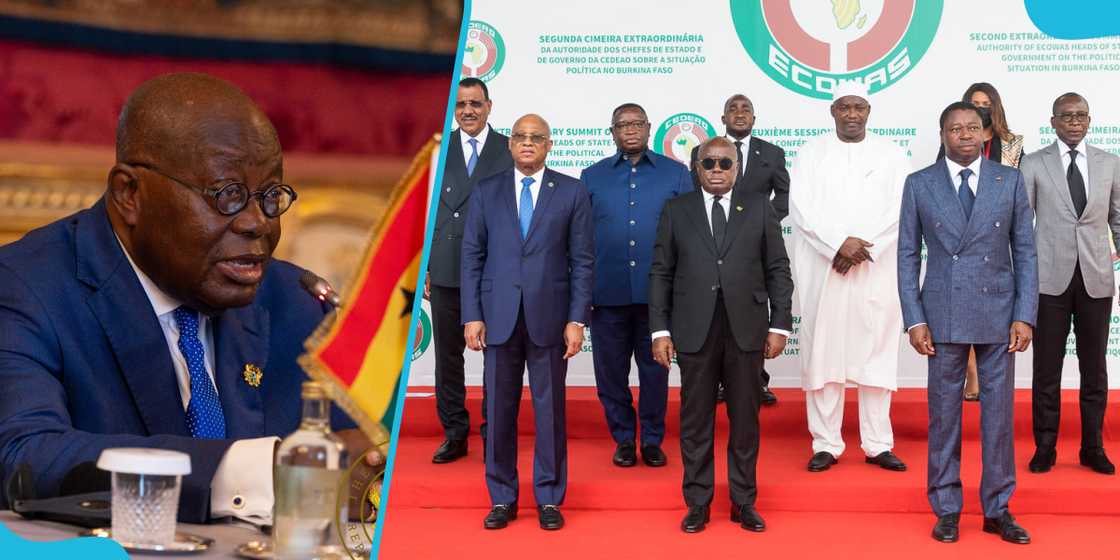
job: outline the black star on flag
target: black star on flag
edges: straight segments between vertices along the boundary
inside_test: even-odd
[[[404,308],[401,312],[400,317],[404,317],[409,316],[413,308],[415,297],[415,290],[410,290],[402,286],[400,289],[406,300]]]

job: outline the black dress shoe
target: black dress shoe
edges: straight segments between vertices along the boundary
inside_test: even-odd
[[[954,513],[940,516],[932,532],[933,539],[940,542],[949,543],[957,542],[959,539],[959,523],[960,513]]]
[[[778,399],[774,393],[765,385],[762,389],[760,402],[763,405],[769,406],[777,403]]]
[[[755,532],[761,532],[765,531],[765,523],[753,506],[747,505],[740,505],[732,503],[730,521],[739,523],[743,529]]]
[[[622,443],[617,444],[615,453],[612,458],[614,465],[621,467],[631,467],[637,464],[636,448],[633,442]]]
[[[703,530],[706,524],[710,519],[710,508],[707,506],[690,506],[686,515],[681,524],[681,529],[687,533],[697,533]]]
[[[870,464],[875,464],[886,470],[897,471],[901,472],[907,470],[907,466],[895,455],[890,451],[886,451],[874,457],[868,457],[864,460]]]
[[[1102,474],[1111,475],[1115,475],[1115,467],[1102,448],[1087,450],[1082,450],[1079,455],[1081,465],[1091,468],[1094,471]]]
[[[560,530],[564,525],[564,519],[558,506],[554,505],[542,505],[538,506],[539,522],[541,529],[548,530]]]
[[[819,472],[827,470],[834,464],[838,463],[838,459],[829,453],[827,452],[818,452],[813,455],[809,462],[807,467],[810,472]]]
[[[468,450],[467,439],[457,440],[451,440],[449,439],[444,441],[434,454],[432,458],[432,462],[438,464],[450,463],[466,455]]]
[[[721,382],[718,386],[716,399],[717,403],[725,402],[725,392],[724,387]]]
[[[1031,540],[1027,531],[1016,523],[1013,516],[1006,511],[1000,518],[984,518],[983,531],[989,533],[999,534],[1003,540],[1009,542],[1017,544],[1029,544]]]
[[[500,504],[494,505],[484,520],[484,527],[487,529],[501,529],[507,527],[509,522],[517,518],[517,503],[512,504]]]
[[[666,465],[667,459],[660,446],[652,444],[642,445],[641,451],[642,459],[645,464],[652,467],[661,467]]]
[[[1029,463],[1029,470],[1033,473],[1042,473],[1049,472],[1056,461],[1056,450],[1052,448],[1037,448]]]

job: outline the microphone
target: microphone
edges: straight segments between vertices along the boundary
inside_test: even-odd
[[[333,308],[338,308],[341,304],[341,300],[339,295],[326,280],[310,271],[305,270],[300,278],[300,284],[307,292],[320,301],[329,305]]]

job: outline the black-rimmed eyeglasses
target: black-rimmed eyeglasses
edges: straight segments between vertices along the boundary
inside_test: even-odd
[[[217,187],[200,187],[171,175],[150,164],[136,163],[126,163],[131,166],[146,169],[193,190],[213,200],[215,209],[222,215],[231,216],[241,212],[248,204],[251,198],[257,198],[259,206],[266,217],[277,218],[289,209],[298,196],[291,186],[284,184],[277,184],[261,191],[251,192],[248,186],[240,182],[230,182]]]

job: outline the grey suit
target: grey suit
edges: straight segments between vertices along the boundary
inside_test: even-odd
[[[983,461],[981,496],[985,517],[1001,517],[1015,488],[1013,432],[1014,355],[1007,352],[1011,322],[1021,321],[1033,326],[1037,317],[1038,275],[1032,213],[1022,177],[1017,170],[986,160],[981,163],[977,193],[971,219],[966,217],[944,159],[909,176],[905,184],[899,226],[899,290],[905,327],[928,323],[937,353],[929,359],[928,389],[929,407],[929,443],[928,498],[937,516],[961,512],[962,504],[960,469],[961,405],[969,347],[975,347],[979,367]],[[928,247],[927,273],[919,291],[922,240]]]
[[[1083,452],[1100,449],[1103,445],[1102,431],[1108,393],[1106,356],[1114,288],[1114,280],[1109,235],[1120,246],[1120,158],[1082,143],[1088,176],[1083,178],[1087,187],[1086,205],[1080,215],[1076,212],[1067,178],[1067,165],[1061,157],[1068,147],[1056,143],[1024,157],[1021,164],[1028,195],[1035,210],[1040,270],[1040,289],[1038,327],[1035,339],[1032,391],[1032,426],[1036,446],[1043,454],[1052,453],[1056,446],[1060,419],[1061,381],[1068,334],[1072,322],[1076,335],[1080,378],[1081,448]]]

